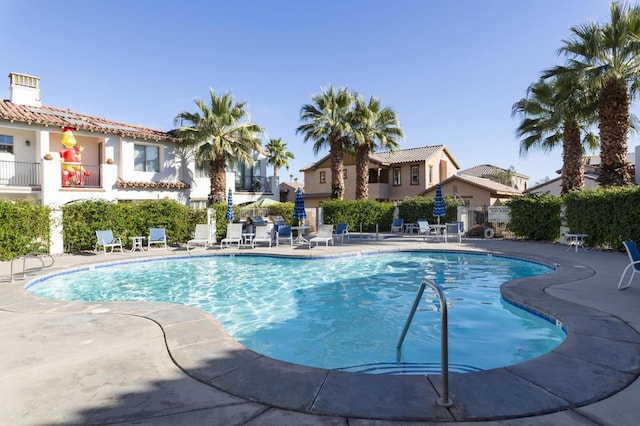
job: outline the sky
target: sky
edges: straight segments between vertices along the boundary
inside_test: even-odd
[[[301,108],[329,86],[344,87],[367,98],[374,96],[397,114],[405,137],[399,141],[401,149],[444,144],[462,169],[488,163],[530,176],[529,187],[546,178],[555,178],[562,164],[560,147],[548,153],[532,151],[522,158],[515,131],[520,121],[511,114],[513,104],[526,96],[526,88],[537,80],[543,70],[565,62],[557,53],[573,25],[609,21],[609,0],[448,0],[326,0],[322,1],[278,0],[199,1],[115,0],[74,1],[26,0],[0,0],[0,73],[20,72],[40,77],[41,100],[44,105],[165,131],[173,129],[175,116],[182,111],[196,112],[195,99],[208,99],[210,88],[219,94],[230,92],[235,101],[245,102],[251,121],[265,129],[263,145],[273,138],[281,138],[296,158],[278,172],[281,181],[304,178],[300,169],[318,160],[328,152],[313,153],[313,142],[304,142],[302,134],[297,134]],[[3,90],[0,83],[0,98],[10,98],[8,76]],[[637,136],[629,137],[629,147],[637,145]]]

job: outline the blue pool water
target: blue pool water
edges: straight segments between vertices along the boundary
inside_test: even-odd
[[[396,365],[396,345],[421,281],[427,277],[444,288],[449,308],[449,361],[454,371],[494,368],[522,362],[548,352],[564,340],[565,334],[561,328],[540,317],[517,308],[501,298],[498,286],[511,279],[548,273],[552,268],[533,262],[484,254],[465,254],[449,252],[400,252],[370,255],[314,259],[284,258],[264,256],[206,256],[155,260],[103,266],[55,276],[36,282],[27,289],[30,293],[54,299],[96,301],[160,301],[181,303],[197,307],[213,314],[231,335],[248,348],[277,359],[310,366],[372,372],[400,372]],[[406,372],[439,369],[440,355],[440,312],[436,293],[427,289],[404,342],[401,361]]]

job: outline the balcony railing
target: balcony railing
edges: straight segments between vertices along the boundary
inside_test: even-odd
[[[100,166],[96,165],[89,165],[83,164],[62,162],[61,181],[62,187],[73,187],[96,188],[101,188]]]
[[[38,163],[10,161],[0,161],[0,185],[5,186],[32,187],[37,187],[41,186],[40,169],[42,164]]]

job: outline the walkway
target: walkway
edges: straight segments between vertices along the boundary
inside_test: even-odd
[[[157,303],[94,303],[50,301],[30,295],[22,289],[36,274],[10,284],[8,262],[0,262],[0,340],[2,347],[0,381],[0,424],[21,425],[64,424],[105,424],[324,425],[419,425],[448,423],[482,425],[637,425],[636,403],[640,400],[640,308],[640,279],[622,293],[615,288],[627,260],[626,254],[595,251],[567,251],[565,246],[515,241],[485,240],[463,240],[463,244],[426,242],[416,237],[399,237],[376,241],[350,241],[333,247],[240,249],[240,253],[271,253],[320,256],[342,252],[367,252],[398,249],[479,250],[535,259],[558,265],[552,274],[512,282],[502,288],[506,296],[561,319],[569,331],[566,341],[550,353],[529,362],[499,369],[450,376],[450,390],[454,405],[449,409],[437,406],[440,376],[380,376],[339,372],[295,366],[261,356],[234,342],[212,316],[187,306]],[[96,263],[159,256],[185,256],[185,249],[152,249],[150,253],[69,256],[58,256],[48,274]],[[193,254],[220,253],[217,249],[197,249]],[[223,253],[238,253],[238,249],[225,249]]]

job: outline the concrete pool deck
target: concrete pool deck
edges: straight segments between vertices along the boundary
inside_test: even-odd
[[[550,353],[521,364],[481,372],[449,375],[449,392],[454,405],[446,409],[435,404],[441,390],[440,376],[379,376],[302,367],[280,362],[250,351],[231,339],[213,317],[192,307],[173,304],[133,302],[129,303],[69,302],[42,299],[24,291],[25,284],[39,276],[94,264],[155,257],[187,255],[185,249],[154,249],[145,253],[65,255],[57,256],[52,267],[9,282],[10,262],[0,262],[0,341],[2,346],[0,372],[0,425],[78,424],[353,425],[465,424],[482,425],[634,425],[638,423],[635,404],[640,400],[640,278],[623,292],[616,289],[620,273],[628,263],[627,254],[592,250],[575,252],[562,245],[500,240],[463,240],[462,244],[427,242],[415,237],[400,237],[374,241],[351,240],[333,247],[226,249],[221,253],[259,253],[311,256],[404,249],[484,251],[538,260],[558,266],[550,275],[513,281],[502,288],[504,296],[560,319],[569,331],[566,341]],[[220,249],[196,249],[191,255],[220,254]]]

